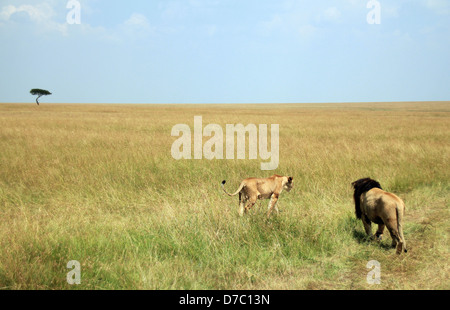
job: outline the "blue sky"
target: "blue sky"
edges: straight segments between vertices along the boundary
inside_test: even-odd
[[[381,11],[381,24],[369,24],[366,19],[371,9],[367,7],[368,0],[334,0],[314,1],[292,0],[157,0],[133,1],[79,0],[81,11],[81,24],[67,24],[67,0],[0,0],[0,102],[33,102],[35,98],[28,93],[31,88],[45,88],[54,94],[41,99],[42,103],[280,103],[315,102],[406,101],[450,100],[450,0],[379,0]]]

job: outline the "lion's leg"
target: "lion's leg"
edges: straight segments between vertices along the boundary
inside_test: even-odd
[[[246,201],[245,197],[243,197],[242,193],[239,193],[239,215],[242,216],[243,216],[244,212],[245,208],[244,210],[244,205]]]
[[[255,203],[256,203],[257,199],[256,197],[251,197],[248,202],[246,206],[245,207],[245,212],[247,212],[252,208]]]
[[[362,220],[365,230],[366,234],[371,238],[372,238],[372,232],[371,221],[364,215],[362,216]]]
[[[247,206],[245,208],[245,212],[247,212],[254,206],[255,202],[248,202]]]
[[[276,204],[278,200],[279,195],[275,193],[273,194],[272,194],[269,204],[268,209],[267,218],[269,218],[272,211],[276,205]]]
[[[396,250],[397,254],[401,254],[403,246],[403,242],[401,240],[400,235],[397,229],[396,221],[394,220],[389,222],[386,225],[390,233],[392,240],[392,247],[397,249]]]
[[[392,247],[395,248],[396,248],[396,252],[397,254],[401,254],[403,246],[403,242],[401,240],[399,236],[398,231],[393,229],[392,232],[390,231],[392,239]]]
[[[377,232],[376,230],[375,238],[377,241],[381,241],[382,240],[382,236],[385,228],[385,225],[383,224],[379,224],[378,227]]]

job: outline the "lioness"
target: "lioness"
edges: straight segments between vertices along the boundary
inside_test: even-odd
[[[243,180],[235,193],[231,194],[226,191],[224,187],[226,180],[222,181],[222,187],[225,193],[230,196],[236,196],[239,192],[239,213],[241,216],[246,212],[251,209],[258,199],[270,199],[267,216],[269,218],[273,208],[278,213],[278,209],[276,206],[279,196],[284,189],[289,192],[293,186],[293,177],[274,175],[268,178],[248,178]]]
[[[383,190],[378,182],[369,178],[363,178],[352,183],[354,190],[355,213],[357,218],[362,220],[367,235],[375,239],[381,240],[385,225],[392,236],[392,245],[396,250],[396,254],[401,254],[402,250],[407,253],[406,244],[403,234],[402,224],[405,207],[404,203],[400,198],[393,194]],[[378,229],[375,235],[372,236],[371,222],[378,224]]]

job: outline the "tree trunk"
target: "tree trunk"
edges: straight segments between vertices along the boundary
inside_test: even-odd
[[[37,106],[38,105],[39,105],[38,99],[43,95],[39,95],[36,99]]]

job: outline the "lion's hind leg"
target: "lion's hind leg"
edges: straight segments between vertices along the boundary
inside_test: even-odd
[[[392,245],[390,245],[394,248],[396,248],[396,252],[397,254],[401,254],[403,247],[403,243],[400,237],[400,235],[397,229],[395,220],[391,221],[386,225],[390,233],[392,240]]]
[[[385,225],[383,224],[378,224],[378,228],[376,232],[375,236],[374,236],[376,241],[381,241],[382,239],[383,234],[385,227]]]
[[[392,233],[391,231],[392,243],[392,247],[395,248],[396,248],[396,252],[397,254],[401,254],[403,247],[403,243],[400,238],[398,233],[395,229]]]

